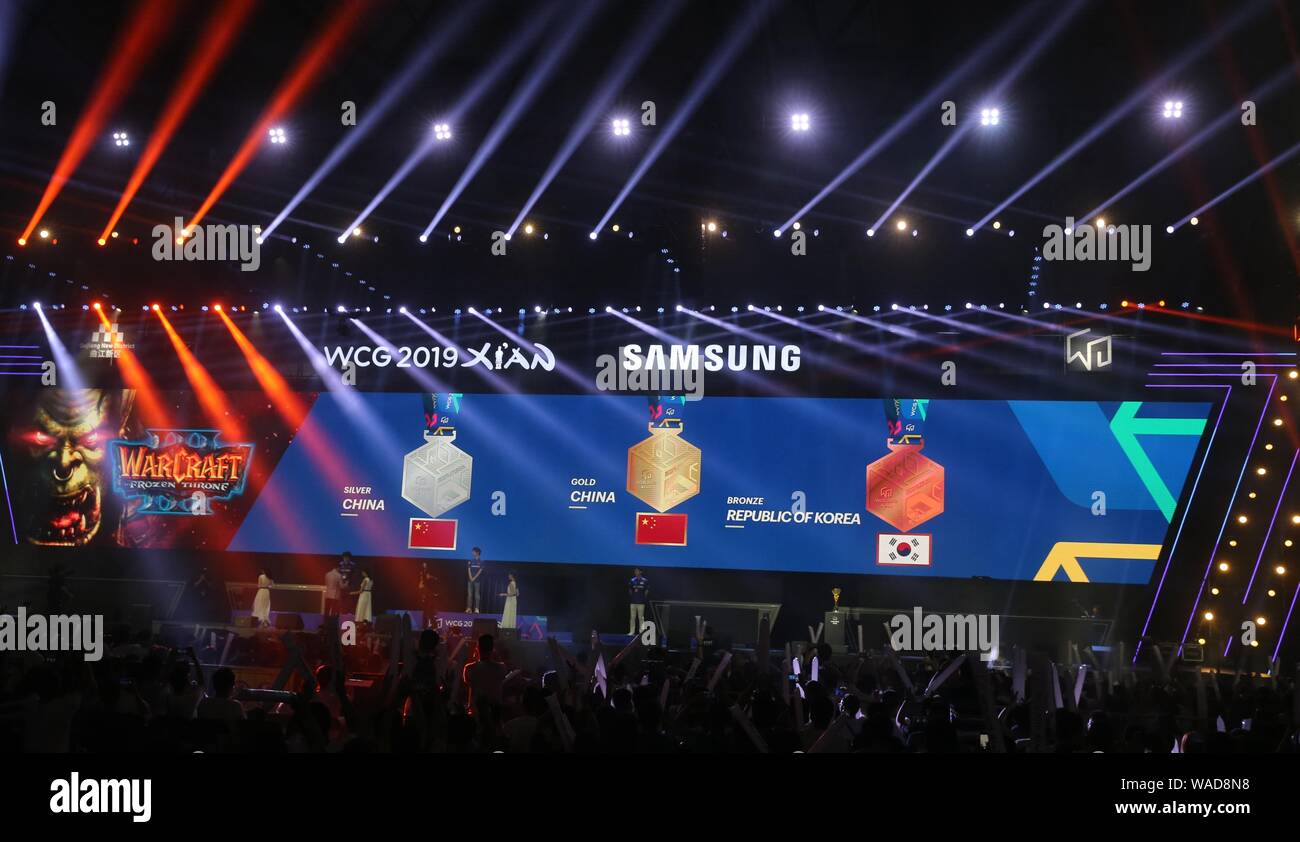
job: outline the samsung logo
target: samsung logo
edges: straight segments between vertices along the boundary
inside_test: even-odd
[[[800,348],[796,345],[727,345],[714,344],[704,345],[645,345],[630,344],[619,348],[619,360],[623,370],[677,371],[700,370],[715,372],[725,369],[732,371],[777,371],[794,372],[800,368]]]

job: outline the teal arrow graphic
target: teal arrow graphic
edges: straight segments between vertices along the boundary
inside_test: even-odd
[[[1171,521],[1177,504],[1164,481],[1137,439],[1138,435],[1174,435],[1201,436],[1206,423],[1205,419],[1173,418],[1138,418],[1137,414],[1143,402],[1122,402],[1110,423],[1110,428],[1116,440],[1167,521]]]

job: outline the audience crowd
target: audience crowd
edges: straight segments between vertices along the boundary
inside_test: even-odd
[[[802,646],[797,679],[777,652],[765,659],[746,652],[678,653],[634,644],[625,652],[550,648],[547,668],[537,673],[517,666],[507,645],[492,638],[441,640],[435,631],[412,632],[403,646],[371,636],[342,647],[329,629],[320,635],[264,633],[194,648],[183,642],[121,632],[101,660],[13,652],[0,657],[0,751],[87,752],[377,753],[553,752],[606,753],[792,752],[919,753],[990,752],[1253,753],[1298,751],[1294,684],[1288,680],[1171,670],[1167,678],[1139,670],[1106,671],[1084,681],[1077,702],[1072,697],[1073,682],[1065,682],[1065,701],[1034,705],[1033,680],[1019,691],[1011,670],[960,668],[926,692],[944,662],[887,655],[833,656],[828,646]]]

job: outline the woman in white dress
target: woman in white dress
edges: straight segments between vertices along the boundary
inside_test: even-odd
[[[270,590],[274,583],[264,568],[257,579],[257,589],[252,606],[252,615],[259,626],[270,626],[271,603]]]
[[[372,593],[373,583],[369,570],[363,570],[363,576],[359,591],[354,593],[358,597],[355,615],[355,620],[358,624],[363,623],[373,623]]]
[[[509,572],[507,592],[499,595],[505,597],[504,607],[500,624],[500,628],[517,628],[517,606],[518,588],[515,574]]]

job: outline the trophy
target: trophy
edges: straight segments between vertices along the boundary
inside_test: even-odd
[[[842,591],[838,586],[831,589],[833,600],[833,610],[838,611],[838,604]]]

